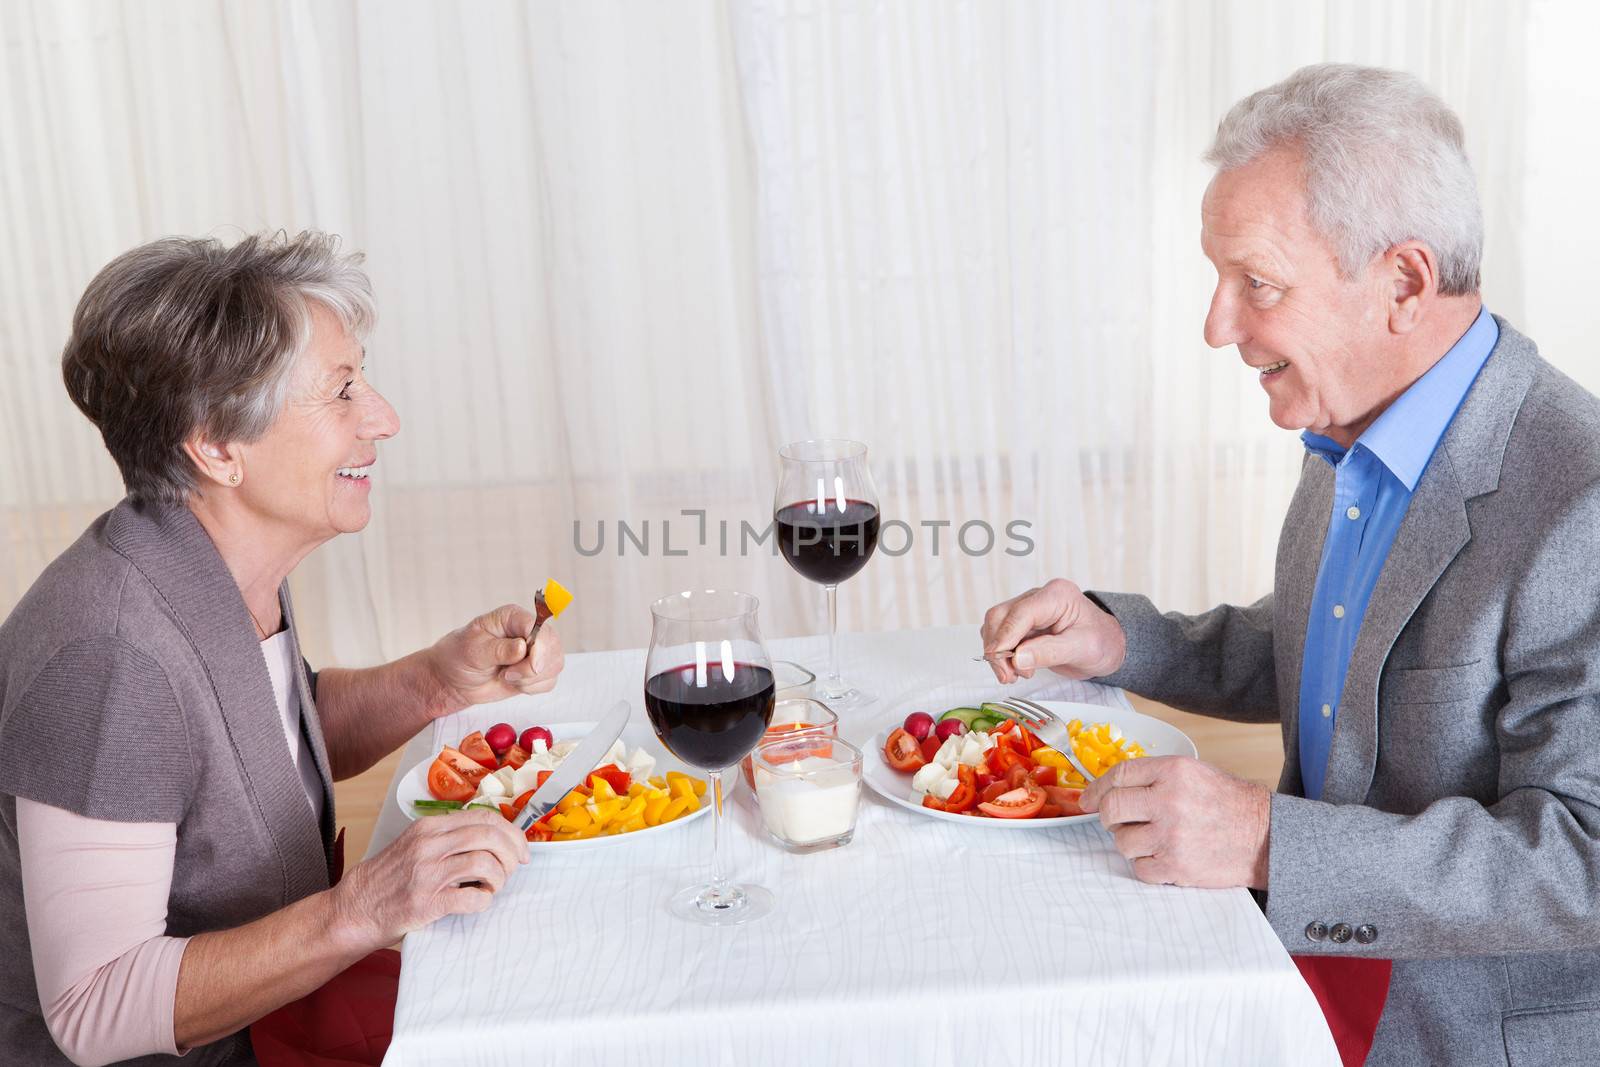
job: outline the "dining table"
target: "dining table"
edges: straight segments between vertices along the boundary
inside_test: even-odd
[[[731,880],[765,886],[776,897],[773,913],[746,925],[717,928],[683,921],[668,912],[669,897],[709,876],[713,819],[705,817],[583,851],[539,847],[482,913],[446,917],[405,937],[388,1067],[538,1064],[815,1066],[842,1064],[968,1067],[979,1064],[1208,1065],[1338,1065],[1339,1057],[1319,1005],[1249,891],[1142,884],[1097,821],[1026,831],[927,818],[863,790],[853,841],[828,851],[795,855],[766,836],[754,796],[741,784],[729,791],[722,857]],[[841,634],[842,673],[878,697],[873,706],[841,716],[839,737],[866,746],[908,714],[1012,694],[1100,705],[1112,721],[1132,710],[1122,690],[1043,673],[1005,688],[972,655],[982,648],[974,626]],[[619,698],[644,722],[645,650],[570,653],[555,691],[477,706],[437,719],[407,744],[367,854],[383,848],[409,824],[394,795],[403,774],[467,734],[503,720],[516,726],[596,720]],[[769,640],[771,656],[816,667],[826,661],[824,637]]]

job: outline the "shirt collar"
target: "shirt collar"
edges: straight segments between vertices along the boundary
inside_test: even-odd
[[[1371,453],[1412,492],[1449,424],[1499,338],[1498,324],[1484,307],[1469,328],[1441,359],[1397,398],[1354,443]],[[1336,464],[1344,457],[1346,450],[1329,438],[1305,430],[1301,437],[1307,449]]]

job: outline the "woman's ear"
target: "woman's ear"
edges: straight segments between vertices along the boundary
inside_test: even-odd
[[[196,467],[202,478],[219,486],[236,487],[242,483],[244,475],[243,458],[237,446],[210,441],[201,432],[197,432],[184,441],[184,450]]]

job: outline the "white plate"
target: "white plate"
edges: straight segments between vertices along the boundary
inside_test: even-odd
[[[699,819],[711,810],[708,781],[708,793],[698,810],[669,823],[623,834],[568,841],[528,842],[532,849],[567,851],[625,843],[668,831]],[[666,751],[647,724],[629,722],[620,736],[628,749],[642,748],[657,760],[652,775],[664,775],[668,770],[679,771],[706,780],[705,772],[686,766]],[[396,802],[407,817],[414,820],[420,818],[413,806],[413,801],[433,798],[427,787],[428,770],[436,757],[436,753],[414,766],[400,781],[396,790]],[[580,740],[593,730],[593,721],[544,724],[557,742]],[[724,798],[732,793],[739,773],[724,774]]]
[[[890,731],[884,731],[874,738],[863,758],[863,778],[873,790],[894,804],[926,816],[988,829],[1007,830],[1046,829],[1097,820],[1098,815],[1090,814],[1057,818],[1011,819],[988,818],[940,811],[922,806],[920,797],[911,788],[912,775],[892,769],[884,759],[883,749]],[[1066,721],[1077,718],[1086,723],[1108,722],[1121,731],[1125,738],[1142,746],[1148,755],[1197,756],[1197,751],[1193,743],[1182,731],[1163,721],[1134,711],[1073,702],[1036,700]]]

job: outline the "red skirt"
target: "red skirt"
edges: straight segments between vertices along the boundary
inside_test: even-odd
[[[305,997],[285,1005],[251,1025],[250,1034],[256,1057],[262,1067],[379,1067],[391,1041],[400,967],[400,953],[384,948],[366,956]],[[334,843],[330,879],[331,884],[338,884],[344,869],[344,831],[341,827]]]
[[[391,1041],[401,956],[392,949],[382,949],[363,958],[312,993],[269,1014],[251,1026],[250,1036],[261,1067],[348,1067],[380,1064]]]

